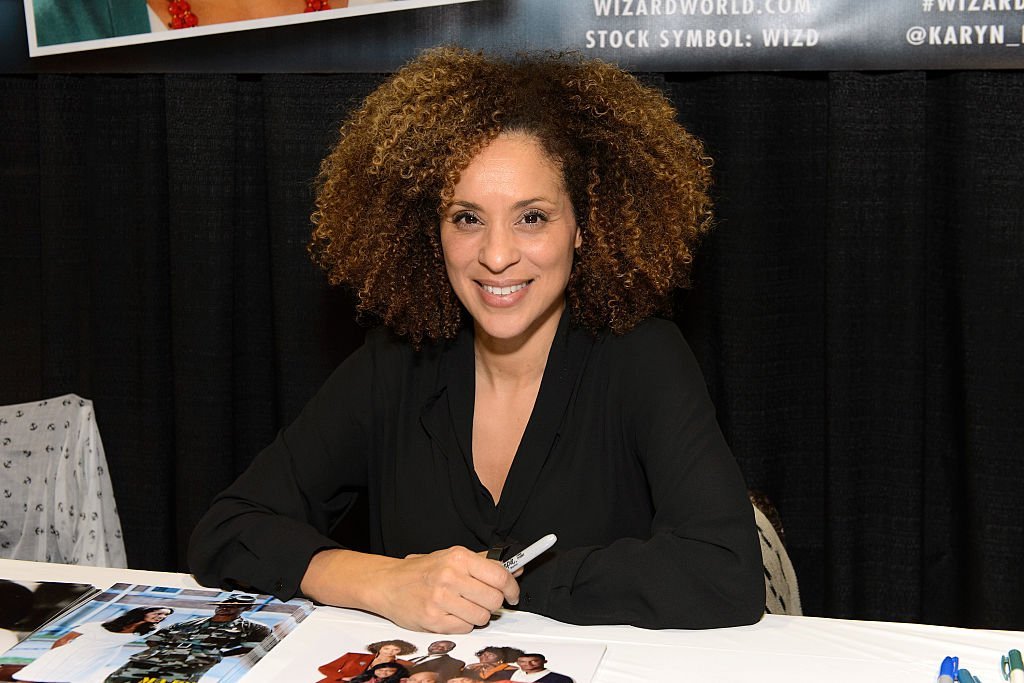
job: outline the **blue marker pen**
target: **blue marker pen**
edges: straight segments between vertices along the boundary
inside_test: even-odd
[[[958,668],[958,658],[946,656],[942,662],[940,669],[939,675],[937,679],[937,683],[953,683],[956,681]]]

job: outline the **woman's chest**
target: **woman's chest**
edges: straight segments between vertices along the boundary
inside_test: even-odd
[[[649,533],[653,511],[645,472],[633,448],[633,439],[605,402],[578,402],[563,407],[564,413],[555,420],[529,420],[508,467],[498,505],[478,475],[476,437],[469,428],[461,431],[452,411],[445,409],[439,415],[409,410],[396,428],[380,434],[375,456],[379,472],[375,478],[381,508],[380,528],[385,552],[392,555],[427,551],[456,544],[478,549],[513,540],[526,543],[551,532],[558,534],[561,542],[577,545],[598,545],[621,537]]]

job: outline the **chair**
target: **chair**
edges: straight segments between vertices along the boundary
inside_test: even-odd
[[[0,407],[0,558],[115,567],[126,567],[125,549],[104,453],[91,402],[72,394],[41,401]]]
[[[752,504],[761,548],[765,580],[765,589],[766,597],[765,612],[773,614],[803,615],[796,574],[784,545],[784,532],[778,512],[765,494],[754,491],[747,491]]]

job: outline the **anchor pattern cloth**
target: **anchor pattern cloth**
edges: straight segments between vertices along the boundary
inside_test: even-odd
[[[72,394],[30,403],[0,407],[0,558],[107,567],[126,567],[125,548],[104,452],[91,401]]]

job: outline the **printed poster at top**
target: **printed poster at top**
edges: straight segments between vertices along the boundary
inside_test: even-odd
[[[335,19],[426,7],[474,2],[479,0],[255,0],[244,2],[226,2],[214,0],[24,0],[30,57],[136,44]]]

